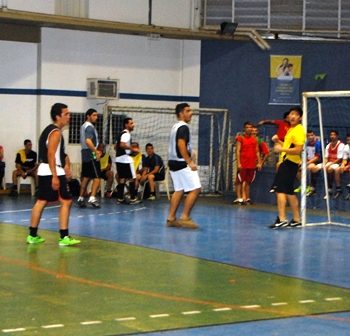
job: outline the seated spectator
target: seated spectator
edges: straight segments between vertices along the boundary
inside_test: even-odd
[[[155,181],[161,181],[165,179],[165,169],[164,164],[162,159],[159,155],[155,153],[153,145],[149,142],[145,147],[147,155],[143,161],[143,169],[141,179],[141,184],[144,184],[147,180],[149,185],[150,193],[148,200],[156,200],[155,185]]]
[[[342,162],[340,166],[337,170],[337,174],[341,174],[345,172],[350,173],[350,134],[347,134],[346,137],[346,144],[344,148]],[[350,181],[348,181],[347,188],[347,194],[345,198],[346,200],[350,200]]]
[[[326,146],[325,153],[325,160],[324,162],[327,174],[328,182],[328,192],[331,197],[333,190],[333,181],[336,185],[336,191],[332,198],[337,199],[341,195],[342,191],[340,182],[340,170],[338,169],[343,159],[344,144],[339,140],[339,136],[337,130],[331,130],[329,135],[330,143]]]
[[[9,195],[12,196],[17,196],[17,179],[20,175],[24,180],[28,175],[34,178],[35,183],[36,187],[38,185],[37,180],[37,170],[38,166],[37,161],[37,153],[32,150],[32,143],[28,138],[24,142],[24,148],[18,151],[15,159],[16,169],[13,171],[12,178],[13,185]]]
[[[105,197],[107,198],[111,198],[113,190],[112,189],[113,184],[114,176],[111,166],[112,162],[110,155],[105,150],[105,145],[102,143],[100,143],[97,148],[102,154],[101,153],[100,163],[101,173],[100,177],[106,181],[106,188]]]
[[[4,155],[4,150],[2,146],[0,144],[0,188],[4,187],[3,186],[3,180],[5,172],[5,168]]]

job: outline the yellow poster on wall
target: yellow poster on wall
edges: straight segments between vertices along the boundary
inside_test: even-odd
[[[301,70],[302,56],[292,55],[270,55],[270,79],[271,83],[270,88],[270,104],[278,104],[295,105],[300,104],[300,94],[299,90],[301,74]]]

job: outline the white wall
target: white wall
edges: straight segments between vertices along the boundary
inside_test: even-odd
[[[104,78],[108,77],[120,79],[121,93],[199,97],[200,61],[200,42],[168,39],[151,40],[147,37],[43,28],[42,33],[42,41],[39,45],[27,43],[0,41],[0,88],[69,90],[86,91],[86,79],[91,77]],[[11,173],[14,168],[14,157],[17,150],[21,147],[25,138],[31,139],[36,150],[40,130],[51,122],[49,115],[50,107],[56,102],[66,103],[73,112],[84,112],[91,106],[102,112],[102,100],[89,100],[83,97],[36,95],[16,95],[0,94],[0,119],[6,121],[6,126],[1,128],[0,142],[5,148],[6,164],[6,181],[10,183]],[[117,102],[121,106],[142,106],[175,107],[176,101],[124,100]],[[73,161],[80,161],[80,146],[71,144],[67,149]],[[54,1],[48,1],[49,5],[47,11],[51,10]],[[10,0],[9,5],[15,4],[15,0]],[[133,12],[137,16],[138,7]],[[191,103],[195,108],[199,104]]]
[[[33,12],[37,12],[49,14],[54,14],[55,12],[55,0],[5,0],[6,3],[7,1],[7,6],[9,9],[27,11]]]
[[[42,30],[41,57],[41,89],[86,90],[86,78],[120,78],[120,87],[121,93],[164,95],[174,95],[199,96],[199,70],[200,41],[184,41],[168,39],[150,40],[146,37],[51,29],[47,28]],[[40,96],[40,127],[42,128],[50,122],[48,112],[51,105],[58,100],[68,104],[71,111],[83,112],[92,106],[102,113],[101,101],[89,100],[85,98]],[[120,100],[118,104],[122,106],[128,105],[159,106],[173,107],[176,102],[160,102]],[[68,153],[73,161],[79,160],[79,146],[68,146]],[[56,42],[60,41],[59,48]]]
[[[15,166],[14,162],[16,153],[21,148],[23,148],[23,141],[28,138],[32,140],[34,149],[37,144],[36,128],[37,122],[37,97],[34,95],[10,95],[0,94],[0,118],[1,122],[0,135],[0,143],[4,146],[6,166],[6,182],[11,182],[11,173]],[[37,77],[37,45],[30,43],[8,42],[0,41],[0,88],[5,88],[36,89]]]

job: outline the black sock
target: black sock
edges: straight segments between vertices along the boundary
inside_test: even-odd
[[[60,230],[60,235],[61,239],[69,235],[69,233],[68,229],[63,229],[65,230]]]
[[[32,237],[36,237],[37,235],[38,228],[36,227],[37,228],[31,227],[29,227],[29,233]]]
[[[124,190],[125,184],[123,183],[119,183],[117,186],[117,198],[121,200],[122,199],[124,198]]]

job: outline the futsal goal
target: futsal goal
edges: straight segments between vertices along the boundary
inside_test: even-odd
[[[305,130],[311,129],[320,137],[323,159],[325,156],[325,148],[329,139],[329,134],[331,130],[336,130],[339,134],[339,139],[345,143],[346,135],[350,133],[350,91],[320,91],[318,92],[305,92],[302,94],[303,100],[303,125]],[[317,190],[319,193],[317,206],[318,210],[310,217],[311,209],[315,204],[310,203],[318,199],[314,197],[306,198],[307,173],[306,152],[304,149],[302,164],[301,203],[301,214],[303,226],[330,225],[334,225],[350,227],[350,218],[345,214],[350,208],[350,201],[341,197],[335,200],[331,197],[328,191],[332,186],[329,186],[326,171],[324,164],[320,175]],[[349,182],[350,173],[344,173],[341,177],[343,186]]]
[[[191,132],[191,142],[194,155],[195,154],[202,185],[202,192],[206,194],[220,194],[226,191],[226,186],[225,184],[227,172],[225,168],[227,159],[226,154],[229,135],[230,125],[228,110],[224,109],[204,108],[193,109],[193,114],[191,122],[189,125]],[[110,156],[115,157],[114,144],[118,135],[123,129],[123,119],[130,116],[135,122],[135,128],[131,135],[133,141],[138,143],[143,154],[145,154],[145,144],[152,143],[157,154],[161,156],[166,166],[168,159],[168,150],[170,131],[172,126],[176,121],[175,108],[149,107],[113,106],[106,105],[104,109],[103,122],[103,141],[110,144]],[[169,188],[173,189],[171,183]]]

